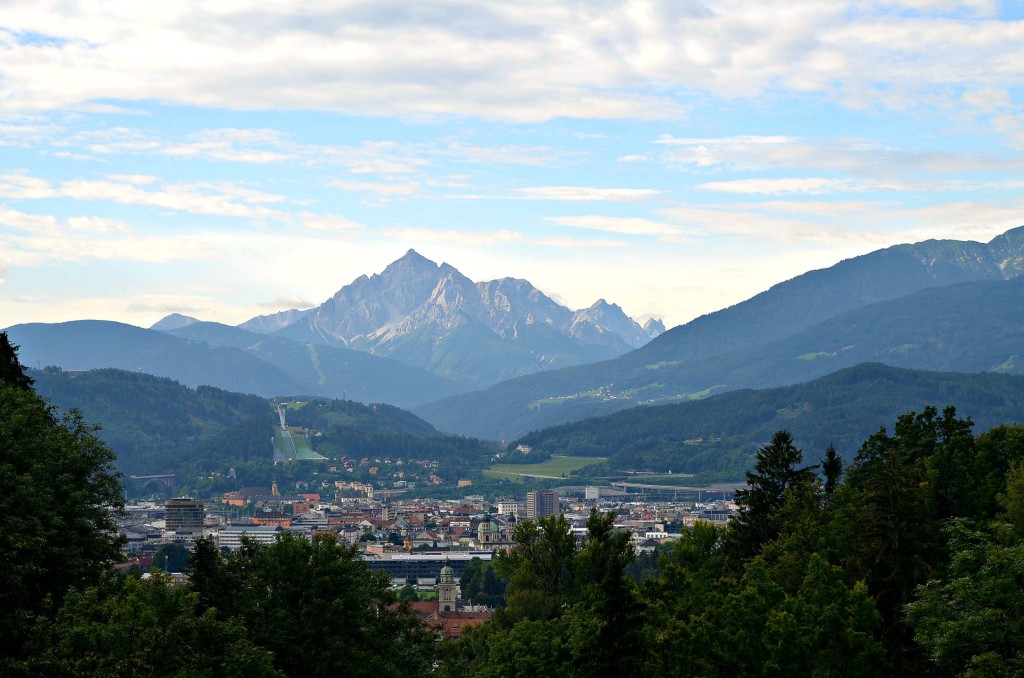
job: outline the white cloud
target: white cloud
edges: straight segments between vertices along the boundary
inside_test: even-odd
[[[158,263],[214,258],[223,254],[196,238],[178,238],[162,236],[126,235],[113,238],[97,238],[92,235],[76,235],[69,230],[58,234],[34,234],[23,236],[14,236],[9,239],[9,244],[19,255],[18,265],[25,266],[62,261],[82,262],[90,260],[135,261]]]
[[[199,214],[259,219],[268,218],[287,221],[290,217],[284,213],[264,206],[285,201],[284,196],[262,192],[231,182],[202,182],[162,184],[158,189],[148,190],[135,178],[130,177],[122,181],[79,179],[68,180],[55,185],[46,180],[21,173],[0,175],[0,196],[16,199],[36,199],[62,197],[85,201],[103,200],[125,205],[138,205],[163,208]]]
[[[362,225],[356,222],[337,215],[326,215],[304,212],[300,214],[301,223],[304,228],[319,231],[325,231],[341,233],[362,229]]]
[[[608,188],[573,186],[543,186],[539,187],[528,187],[516,189],[512,191],[526,198],[536,200],[550,200],[574,202],[590,202],[595,201],[618,202],[632,202],[648,200],[656,197],[662,193],[658,190],[649,189]]]
[[[854,138],[821,140],[805,139],[783,136],[746,136],[711,139],[687,139],[663,136],[653,142],[670,148],[662,156],[663,162],[671,168],[686,171],[707,171],[711,170],[750,171],[789,169],[804,170],[821,170],[870,175],[877,180],[878,176],[902,178],[910,171],[925,174],[936,174],[952,172],[995,171],[1024,167],[1024,159],[1017,154],[1001,153],[908,150],[884,145],[875,140]]]
[[[540,238],[534,241],[534,244],[553,248],[576,249],[597,249],[622,248],[627,244],[621,241],[602,239],[584,239],[561,237],[554,238]]]
[[[70,217],[67,221],[70,228],[74,230],[91,232],[96,233],[126,233],[131,231],[131,227],[126,223],[122,221],[98,217]]]
[[[106,177],[112,181],[129,183],[132,184],[147,185],[155,183],[158,179],[156,176],[139,174],[113,174]]]
[[[915,187],[906,183],[890,182],[858,181],[831,178],[812,177],[808,178],[750,179],[710,182],[698,185],[699,189],[719,192],[743,194],[807,194],[816,195],[841,192],[891,191],[911,190]]]
[[[51,215],[31,214],[0,206],[0,239],[9,265],[32,266],[59,261],[117,260],[126,261],[163,262],[209,258],[217,255],[217,251],[199,238],[177,238],[133,233],[131,226],[121,221],[99,217],[73,216],[63,221]],[[16,232],[5,235],[3,229]]]
[[[385,200],[397,197],[408,197],[421,192],[422,186],[417,182],[384,183],[380,182],[357,182],[341,180],[333,180],[328,183],[332,186],[347,191],[370,194],[378,200]]]
[[[576,160],[585,157],[584,153],[568,151],[546,146],[509,145],[495,146],[483,146],[457,140],[450,140],[441,143],[435,152],[441,155],[453,157],[463,162],[540,167],[557,165],[569,160]]]
[[[491,246],[522,242],[526,239],[521,233],[503,229],[492,231],[471,231],[452,229],[441,230],[413,227],[385,229],[382,234],[401,243],[416,243],[449,244],[464,246]]]
[[[820,93],[854,105],[912,107],[950,98],[950,91],[966,86],[998,89],[1019,85],[1024,25],[999,18],[990,3],[903,1],[908,11],[894,11],[891,3],[765,1],[761,3],[663,3],[652,0],[599,3],[463,0],[412,7],[396,0],[368,4],[337,1],[295,6],[240,2],[217,6],[186,0],[158,9],[134,3],[74,5],[42,0],[5,8],[0,100],[13,111],[64,108],[107,111],[111,101],[155,100],[231,109],[319,109],[363,115],[464,116],[531,122],[559,117],[652,119],[682,116],[689,103],[662,92],[703,92],[726,97],[751,97],[783,91]],[[29,34],[47,36],[48,40],[25,40]]]
[[[46,179],[34,177],[22,172],[12,172],[0,175],[0,196],[16,199],[39,199],[55,197],[57,192]]]
[[[54,217],[49,215],[36,215],[12,210],[0,205],[0,225],[12,229],[29,232],[42,233],[52,232],[58,229],[60,225],[58,220]]]
[[[583,216],[567,216],[545,217],[545,221],[567,227],[594,230],[637,236],[649,235],[665,237],[687,237],[697,234],[696,231],[667,223],[639,217],[617,217],[598,215],[587,215]]]
[[[752,241],[798,244],[808,243],[831,247],[858,247],[864,251],[901,242],[915,242],[931,238],[973,239],[986,241],[1010,228],[1024,224],[1024,201],[1013,200],[998,204],[964,201],[938,203],[922,207],[903,207],[890,202],[846,200],[842,201],[808,200],[771,200],[761,202],[678,207],[662,210],[661,214],[667,219],[707,235],[721,235]]]

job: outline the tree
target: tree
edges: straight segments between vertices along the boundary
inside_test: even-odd
[[[732,548],[734,556],[744,559],[756,553],[760,546],[771,540],[777,534],[777,527],[772,520],[772,512],[783,504],[786,491],[798,485],[814,481],[814,466],[797,468],[802,461],[802,452],[796,448],[788,431],[781,430],[772,435],[771,441],[758,450],[754,471],[746,473],[748,489],[736,492],[736,502],[740,508],[739,517],[733,521]]]
[[[1019,676],[1024,674],[1024,592],[1019,584],[1024,578],[1024,547],[1019,544],[1003,545],[995,542],[990,535],[973,527],[967,521],[955,520],[946,528],[953,554],[946,576],[931,581],[917,589],[918,598],[907,605],[905,611],[908,622],[913,627],[915,639],[927,650],[931,661],[941,669],[955,675],[974,676]]]
[[[587,520],[587,539],[576,559],[576,613],[587,612],[582,616],[584,627],[589,626],[589,632],[580,637],[587,639],[586,647],[575,652],[575,675],[605,676],[610,675],[623,676],[636,675],[639,669],[636,659],[641,653],[644,635],[642,631],[643,607],[633,581],[626,577],[625,570],[635,556],[629,532],[614,530],[614,512],[602,514],[593,508]]]
[[[175,573],[186,572],[190,569],[189,560],[190,556],[186,547],[181,544],[165,544],[157,549],[153,559],[153,567],[158,568],[164,572],[169,573]]]
[[[114,454],[95,434],[96,428],[86,425],[79,414],[73,410],[60,419],[32,390],[5,382],[0,383],[0,504],[0,639],[0,657],[21,655],[24,640],[35,619],[52,606],[58,606],[71,587],[83,588],[98,583],[107,565],[120,558],[122,541],[117,537],[115,518],[124,506],[118,472],[113,468]]]
[[[462,597],[473,602],[477,600],[482,591],[484,562],[478,557],[472,557],[466,564],[460,579],[460,589]]]
[[[269,546],[244,539],[242,548],[232,554],[219,554],[207,544],[197,544],[197,557],[193,557],[190,589],[197,594],[202,610],[214,610],[219,620],[237,622],[247,629],[248,638],[257,646],[273,653],[275,666],[295,676],[334,676],[357,665],[363,675],[426,675],[436,655],[436,637],[407,606],[400,604],[386,573],[374,572],[359,557],[358,548],[339,544],[333,535],[316,535],[310,540],[285,533]]]
[[[595,510],[590,513],[586,543],[580,548],[564,516],[521,522],[513,535],[515,547],[495,560],[496,574],[508,578],[507,607],[497,611],[491,623],[473,630],[446,661],[445,675],[509,676],[550,675],[597,676],[633,676],[642,672],[643,638],[643,607],[634,582],[624,572],[634,556],[629,533],[613,530],[614,513],[600,514]],[[474,576],[487,580],[487,569],[479,569]]]
[[[6,331],[1,331],[0,336],[0,381],[24,390],[30,390],[34,382],[26,373],[17,356],[18,345],[12,345]]]
[[[411,584],[407,583],[399,590],[398,599],[405,602],[417,602],[419,598],[415,588]]]
[[[831,496],[840,483],[843,470],[843,462],[832,444],[826,448],[825,457],[820,461],[820,466],[824,475],[824,489],[827,495]]]
[[[844,487],[836,493],[836,531],[843,545],[843,559],[854,577],[865,580],[881,614],[884,643],[895,675],[917,675],[930,667],[922,650],[913,643],[913,634],[903,617],[903,607],[913,598],[915,588],[924,583],[947,561],[947,549],[940,528],[942,521],[974,504],[957,490],[975,480],[971,474],[973,441],[970,419],[957,420],[954,407],[947,407],[940,418],[935,407],[927,407],[920,413],[906,413],[897,419],[892,436],[883,428],[865,441],[846,475]]]
[[[570,600],[574,585],[576,540],[565,517],[561,515],[543,517],[535,521],[521,521],[513,533],[514,548],[505,553],[499,554],[494,563],[498,575],[508,581],[506,592],[506,608],[496,616],[499,622],[510,626],[521,619],[544,620],[558,617]]]
[[[245,628],[233,620],[221,621],[213,610],[201,612],[196,595],[179,586],[174,586],[166,576],[157,575],[145,580],[131,576],[104,586],[72,592],[66,599],[53,622],[44,622],[37,630],[31,658],[22,666],[31,675],[123,676],[130,675],[173,676],[285,676],[284,672],[274,669],[272,655],[247,639]]]

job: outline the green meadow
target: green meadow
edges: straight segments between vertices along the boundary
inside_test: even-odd
[[[534,464],[496,464],[485,470],[485,475],[512,479],[521,482],[524,477],[553,478],[567,477],[571,472],[582,468],[588,465],[602,462],[605,458],[601,457],[563,456],[554,456],[543,462]]]

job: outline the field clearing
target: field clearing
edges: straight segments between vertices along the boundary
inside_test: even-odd
[[[591,464],[600,463],[606,459],[602,457],[584,457],[554,456],[544,462],[533,464],[496,464],[485,470],[484,475],[507,478],[521,482],[525,477],[544,478],[556,478],[568,477],[569,473]]]

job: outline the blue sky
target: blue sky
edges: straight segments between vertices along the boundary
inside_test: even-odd
[[[660,317],[669,327],[737,302],[795,275],[892,244],[935,238],[986,240],[1024,222],[1024,9],[1021,1],[768,2],[571,2],[398,2],[235,2],[20,2],[0,12],[0,326],[99,317],[146,326],[172,311],[233,324],[263,313],[319,303],[359,275],[376,273],[411,247],[478,280],[523,277],[574,309],[605,297],[637,318]]]

